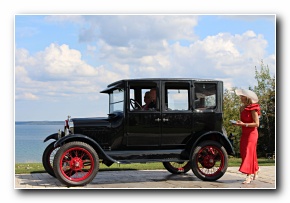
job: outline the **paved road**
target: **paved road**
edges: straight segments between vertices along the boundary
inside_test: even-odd
[[[190,189],[194,188],[199,189],[211,188],[228,189],[276,189],[276,171],[274,166],[262,166],[259,174],[259,178],[249,184],[242,184],[245,177],[245,175],[239,172],[237,167],[229,167],[225,175],[217,181],[212,182],[202,181],[197,178],[191,171],[186,174],[178,175],[174,175],[165,170],[138,170],[116,171],[100,171],[91,183],[82,187],[73,187],[75,188],[90,189],[94,188],[111,189],[128,189],[126,188],[137,189]],[[54,178],[46,173],[35,173],[31,174],[15,174],[15,189],[71,189],[60,183],[56,178]]]

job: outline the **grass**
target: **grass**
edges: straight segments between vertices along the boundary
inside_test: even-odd
[[[116,164],[111,165],[113,166],[108,167],[104,164],[100,164],[100,171],[107,171],[112,170],[110,171],[117,170],[151,170],[164,169],[164,167],[162,163],[148,163],[144,164],[140,163],[135,163],[137,164],[120,164],[122,165]],[[46,173],[46,172],[42,164],[43,163],[16,163],[15,166],[15,174],[39,173]],[[271,159],[261,158],[258,159],[259,166],[275,166],[275,160]],[[241,162],[241,158],[230,157],[228,166],[231,167],[240,166]]]

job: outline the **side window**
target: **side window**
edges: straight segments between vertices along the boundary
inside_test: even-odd
[[[157,95],[157,91],[155,91],[154,103],[152,95],[154,95],[154,92],[152,92],[152,88],[157,90],[157,86],[156,82],[144,81],[141,82],[133,82],[129,84],[128,104],[127,108],[131,111],[144,111],[149,110],[154,111],[152,110],[157,110],[158,104],[159,99]]]
[[[144,107],[149,104],[151,102],[150,93],[150,89],[146,88],[140,88],[139,91],[141,91],[141,100],[137,95],[139,94],[135,94],[135,89],[130,89],[130,99],[134,99],[136,102],[134,102],[130,104],[130,111],[143,110],[149,110]],[[136,103],[137,102],[139,103],[142,108],[138,108],[138,107]]]
[[[215,109],[216,107],[216,102],[217,88],[216,84],[208,83],[195,83],[195,109]]]
[[[168,110],[172,110],[185,111],[189,110],[190,105],[189,104],[189,84],[187,83],[167,83],[165,87],[165,109]]]

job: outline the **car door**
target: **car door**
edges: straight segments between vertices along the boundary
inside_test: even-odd
[[[222,92],[221,87],[219,87],[217,82],[201,81],[197,81],[193,83],[194,89],[193,96],[194,94],[193,115],[193,132],[208,131],[216,131],[214,130],[222,131],[221,127],[222,125],[222,106],[221,108],[222,100]],[[217,93],[220,88],[220,94]]]
[[[186,144],[186,139],[191,135],[192,131],[192,112],[191,91],[191,81],[181,80],[183,81],[162,81],[162,116],[161,120],[162,126],[162,133],[161,140],[162,146],[172,146],[181,147]]]
[[[156,80],[157,81],[151,81],[144,80],[146,81],[134,81],[129,83],[128,94],[127,100],[130,101],[131,98],[131,103],[129,102],[127,106],[127,121],[125,130],[126,132],[127,147],[141,149],[152,148],[160,146],[161,136],[161,118],[159,89],[160,85],[160,81]],[[149,91],[152,87],[157,89],[157,104],[156,108],[152,109],[144,110],[138,108],[136,103],[138,103],[142,106],[145,92]],[[132,103],[132,99],[134,100]]]

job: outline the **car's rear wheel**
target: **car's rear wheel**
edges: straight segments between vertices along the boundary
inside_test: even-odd
[[[46,147],[46,148],[43,153],[42,160],[42,162],[43,166],[47,173],[54,177],[55,177],[55,174],[53,168],[53,160],[56,153],[59,148],[60,147],[56,147],[55,149],[54,145],[55,141],[51,143]]]
[[[60,147],[56,154],[54,159],[53,166],[55,174],[59,181],[68,186],[83,186],[91,182],[94,178],[98,172],[99,168],[99,159],[98,155],[94,149],[89,145],[85,143],[81,142],[70,142]]]
[[[205,141],[200,143],[199,143],[192,153],[191,158],[191,167],[193,172],[199,179],[207,181],[214,181],[222,177],[226,171],[228,166],[228,156],[226,151],[224,147],[219,143],[215,141]]]
[[[164,167],[170,172],[170,173],[175,174],[187,173],[191,168],[190,162],[163,162]]]

